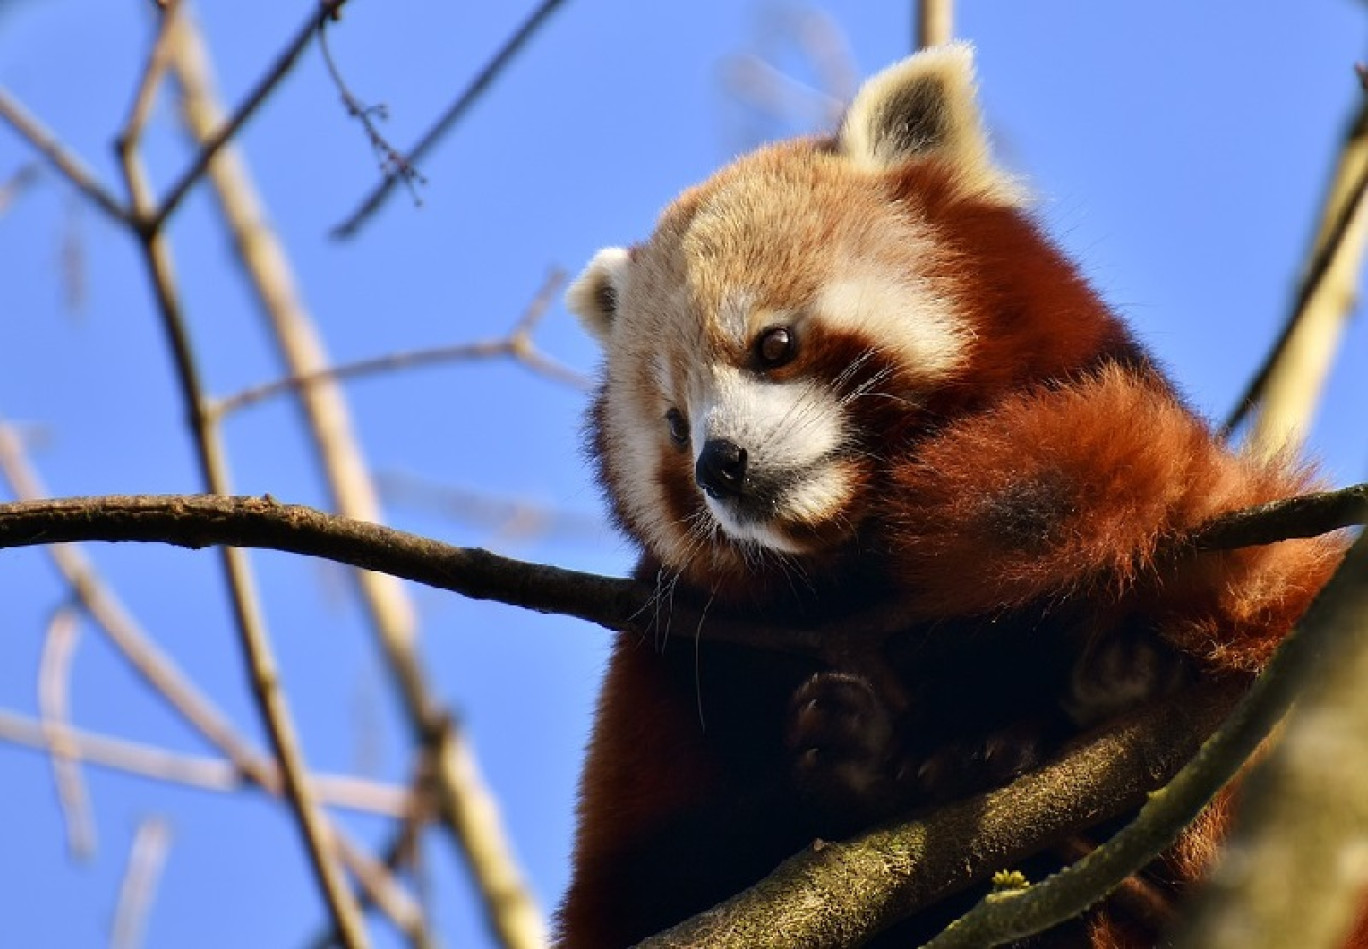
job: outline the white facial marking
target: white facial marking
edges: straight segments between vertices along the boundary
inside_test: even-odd
[[[934,291],[924,282],[871,271],[851,275],[826,283],[819,295],[816,307],[830,326],[858,333],[896,354],[913,374],[930,382],[943,379],[964,361],[973,332],[956,313],[954,302],[943,294]]]
[[[773,526],[774,521],[814,522],[830,515],[848,500],[849,486],[837,459],[833,457],[844,441],[845,421],[839,399],[829,388],[809,379],[771,383],[730,366],[714,367],[707,390],[695,408],[692,430],[695,458],[709,439],[728,439],[747,451],[747,480],[761,487],[775,484],[774,507],[766,519],[739,516],[730,502],[703,494],[709,510],[727,534],[735,540],[754,543],[786,553],[802,553],[802,549]]]

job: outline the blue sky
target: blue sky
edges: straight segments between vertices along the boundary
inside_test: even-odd
[[[347,118],[313,50],[240,139],[311,310],[337,360],[498,335],[512,323],[553,265],[575,270],[600,246],[642,239],[670,197],[758,139],[808,130],[821,110],[799,95],[787,119],[742,104],[723,80],[736,56],[756,52],[803,84],[819,81],[788,24],[814,7],[702,0],[670,4],[569,0],[505,77],[424,165],[421,209],[400,195],[351,243],[326,236],[377,177],[361,129]],[[958,10],[957,33],[977,44],[983,103],[1003,160],[1032,181],[1043,222],[1159,355],[1201,411],[1223,416],[1283,318],[1336,142],[1359,92],[1350,66],[1363,53],[1363,10],[1347,0],[1180,3],[967,2]],[[33,456],[55,494],[185,492],[198,486],[167,353],[133,243],[47,172],[0,217],[0,417],[31,427]],[[31,752],[0,745],[0,896],[8,945],[102,945],[133,832],[142,816],[163,814],[175,835],[147,933],[148,946],[300,946],[324,917],[285,810],[251,791],[231,798],[90,770],[101,847],[87,865],[68,860],[47,762]],[[438,691],[467,725],[538,895],[549,909],[565,885],[576,772],[609,634],[580,624],[415,589],[425,652]],[[579,451],[583,395],[506,365],[433,367],[349,384],[355,421],[374,469],[594,517],[601,506]],[[403,781],[408,765],[400,721],[360,614],[334,567],[282,555],[254,554],[273,635],[311,765]],[[33,0],[0,5],[0,81],[117,188],[111,145],[150,39],[146,3]],[[418,135],[534,4],[350,3],[330,43],[355,95],[389,109],[385,132],[402,148]],[[211,554],[104,547],[89,551],[144,625],[248,734],[261,741]],[[206,194],[195,193],[172,223],[173,249],[209,388],[221,396],[280,374]],[[209,749],[140,686],[94,628],[85,628],[73,670],[73,718],[79,726],[202,755]],[[0,553],[0,707],[32,714],[44,625],[65,592],[41,552]],[[290,406],[277,400],[232,416],[225,429],[236,491],[321,504],[320,481]],[[238,101],[305,17],[310,4],[242,0],[198,6],[227,101]],[[515,556],[615,574],[628,570],[632,551],[612,535],[516,538],[393,497],[390,523],[457,543],[486,545]],[[1366,331],[1352,324],[1310,445],[1332,483],[1364,481],[1368,459],[1359,416],[1368,399]],[[910,4],[872,1],[824,6],[862,76],[909,52]],[[431,838],[436,925],[450,947],[487,944],[450,846]],[[547,353],[588,372],[594,349],[558,303],[537,336]],[[149,138],[149,166],[163,190],[188,158],[165,98]],[[80,248],[85,301],[75,311],[64,301],[63,244],[74,237]],[[0,128],[0,181],[30,157],[25,144]],[[341,817],[364,840],[385,840],[384,822]]]

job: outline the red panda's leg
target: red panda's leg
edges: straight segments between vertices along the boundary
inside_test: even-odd
[[[1260,463],[1227,450],[1158,380],[1113,366],[1078,382],[1020,394],[981,414],[951,425],[920,446],[914,459],[896,471],[887,518],[891,547],[916,609],[927,618],[987,614],[1079,596],[1114,604],[1131,590],[1168,640],[1190,656],[1222,668],[1256,669],[1327,578],[1341,548],[1337,540],[1296,541],[1229,552],[1192,554],[1161,565],[1155,557],[1162,543],[1220,513],[1299,493],[1308,478],[1276,463]]]
[[[673,639],[664,650],[632,633],[619,634],[606,678],[584,772],[572,882],[559,915],[561,949],[619,949],[705,909],[753,883],[820,833],[812,811],[795,795],[791,759],[783,744],[789,698],[815,668],[811,661],[716,643]]]
[[[590,949],[627,944],[629,938],[622,924],[623,907],[616,905],[616,871],[623,851],[674,812],[689,810],[713,791],[718,779],[715,763],[706,755],[696,723],[696,711],[682,704],[669,683],[659,655],[635,636],[619,633],[603,685],[582,779],[572,881],[559,915],[561,949]]]

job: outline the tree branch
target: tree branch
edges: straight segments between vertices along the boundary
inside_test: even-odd
[[[41,720],[39,728],[52,761],[57,796],[67,829],[68,850],[73,857],[84,861],[94,856],[97,840],[96,825],[81,767],[82,754],[77,744],[68,737],[70,671],[80,633],[76,608],[68,601],[55,610],[48,625],[38,676],[38,697]]]
[[[990,895],[928,945],[927,949],[983,949],[1046,930],[1087,910],[1124,879],[1157,857],[1251,757],[1322,667],[1326,657],[1335,653],[1334,638],[1349,618],[1363,615],[1368,594],[1368,534],[1361,536],[1293,634],[1288,637],[1230,718],[1162,792],[1151,795],[1135,820],[1103,846],[1035,887]],[[1250,873],[1267,872],[1266,864],[1250,863]],[[1288,880],[1278,877],[1275,886],[1287,886]]]
[[[1007,787],[943,807],[922,818],[872,831],[846,843],[820,843],[785,862],[764,881],[710,910],[640,944],[641,949],[680,949],[705,945],[712,949],[780,949],[800,945],[814,949],[858,944],[888,925],[1076,832],[1133,809],[1186,762],[1239,698],[1239,687],[1229,683],[1203,686],[1127,719],[1040,770],[1021,777]]]
[[[224,793],[239,791],[255,781],[229,759],[187,755],[140,743],[77,730],[64,723],[37,721],[0,709],[0,741],[55,754],[59,747],[84,764],[142,776],[148,779]],[[411,806],[407,789],[352,776],[314,773],[311,778],[321,802],[333,807],[396,818],[405,817]],[[269,765],[273,785],[279,781],[275,767]]]
[[[35,149],[79,191],[111,218],[121,224],[131,224],[131,215],[96,178],[84,163],[67,152],[56,138],[14,98],[0,87],[0,117]]]
[[[110,941],[111,949],[136,949],[141,945],[144,926],[161,874],[171,839],[170,826],[164,818],[150,817],[141,822],[135,835],[112,923]]]
[[[273,797],[283,798],[282,782],[275,764],[238,733],[226,716],[154,642],[91,564],[79,546],[61,543],[48,545],[45,550],[74,597],[146,684],[197,732],[227,757],[238,775]],[[425,925],[421,912],[383,866],[350,841],[345,832],[334,824],[329,827],[341,857],[366,892],[405,933],[422,932]],[[12,427],[0,421],[0,473],[21,498],[35,499],[48,493],[24,453],[21,440]],[[88,747],[84,756],[93,763],[95,752]]]
[[[490,924],[508,947],[539,947],[546,943],[546,925],[526,885],[502,826],[473,756],[428,685],[417,650],[414,611],[403,588],[392,576],[359,570],[353,577],[389,670],[398,688],[415,742],[439,754],[436,783],[443,803],[442,817],[481,892]],[[342,514],[373,522],[382,519],[379,501],[340,385],[327,374],[330,361],[322,338],[296,286],[286,251],[265,221],[248,169],[232,148],[226,148],[209,165],[208,174],[243,270],[288,373],[299,382],[291,388],[320,462],[333,506]],[[204,147],[223,122],[208,55],[197,32],[188,24],[177,33],[172,65],[182,91],[182,117],[190,136]],[[478,806],[481,819],[468,834],[472,822],[463,816]]]
[[[219,557],[242,652],[247,665],[251,690],[280,768],[285,799],[289,802],[314,874],[347,949],[363,949],[369,942],[354,897],[334,857],[333,835],[314,797],[257,595],[254,578],[243,550],[224,546]],[[168,204],[154,214],[146,172],[134,142],[123,141],[118,150],[135,217],[140,222],[137,235],[165,337],[170,347],[179,392],[186,415],[204,490],[226,495],[229,483],[226,456],[219,431],[206,414],[207,401],[173,271],[170,246],[157,218],[164,219]],[[205,148],[205,164],[215,149]],[[342,0],[325,0],[325,9]]]
[[[1333,611],[1328,601],[1309,616],[1298,639],[1316,638],[1302,649],[1310,654],[1291,690],[1297,699],[1273,749],[1250,773],[1242,786],[1239,821],[1225,852],[1201,890],[1173,945],[1196,949],[1271,949],[1282,946],[1343,946],[1359,913],[1368,873],[1362,850],[1368,827],[1368,595],[1368,550],[1361,539],[1342,567],[1343,578],[1327,588],[1322,600],[1336,599]]]
[[[1310,420],[1355,297],[1355,287],[1368,225],[1363,209],[1365,191],[1368,187],[1368,99],[1363,101],[1346,135],[1322,207],[1318,230],[1307,253],[1307,262],[1288,315],[1278,337],[1222,427],[1222,435],[1230,436],[1256,407],[1260,407],[1249,435],[1250,443],[1266,455],[1299,442]]]
[[[403,169],[415,169],[429,150],[452,128],[492,85],[543,24],[565,0],[543,0],[540,4],[481,70],[470,84],[422,137],[418,143],[364,200],[350,216],[333,230],[332,237],[342,239],[352,237],[372,214],[387,200],[395,185],[412,173]]]
[[[461,548],[377,524],[331,515],[306,506],[282,504],[270,497],[172,496],[105,496],[29,501],[0,505],[0,548],[77,541],[158,542],[191,548],[224,545],[272,549],[323,558],[392,575],[476,599],[494,600],[540,612],[573,616],[610,629],[649,630],[655,588],[646,584],[508,558],[477,548]],[[1305,495],[1218,517],[1173,546],[1211,550],[1262,544],[1295,537],[1309,537],[1368,521],[1368,483],[1334,491]],[[842,621],[833,629],[771,626],[714,609],[705,616],[677,597],[672,610],[676,628],[687,634],[697,626],[705,637],[760,647],[820,654],[823,641],[837,630],[845,635],[873,635],[898,629],[905,620],[894,610],[876,610]]]
[[[296,33],[291,41],[234,112],[207,141],[155,210],[148,210],[145,228],[148,233],[155,233],[176,209],[190,189],[202,176],[215,156],[238,132],[292,68],[315,34],[329,20],[337,17],[346,0],[320,0],[318,7]]]
[[[953,39],[953,0],[920,0],[916,3],[917,9],[917,27],[913,50],[946,44]]]

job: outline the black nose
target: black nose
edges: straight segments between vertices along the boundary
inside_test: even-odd
[[[697,483],[712,497],[719,500],[741,496],[747,465],[747,453],[744,449],[727,439],[709,439],[705,443],[697,461],[695,471]]]

